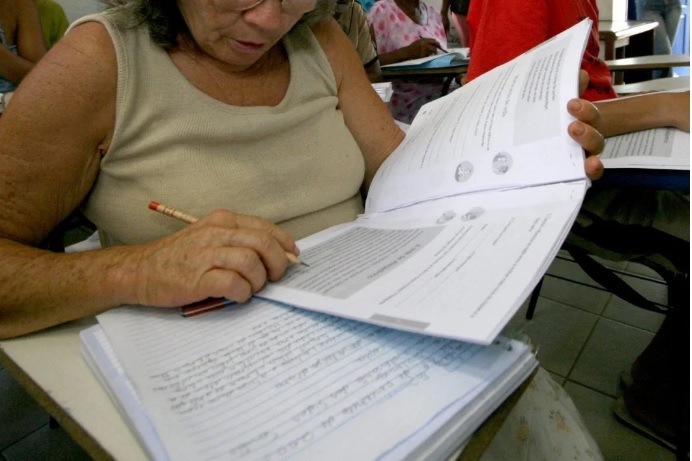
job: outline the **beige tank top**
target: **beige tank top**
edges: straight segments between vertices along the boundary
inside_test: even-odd
[[[280,225],[298,239],[332,225],[353,220],[363,209],[359,191],[364,175],[364,161],[356,142],[346,127],[338,103],[335,79],[328,61],[310,29],[304,26],[295,27],[284,39],[290,62],[291,80],[285,97],[277,106],[243,107],[231,106],[214,99],[197,89],[180,73],[164,50],[152,43],[145,28],[128,28],[115,10],[86,17],[76,22],[98,21],[106,27],[113,41],[117,55],[118,73],[115,131],[110,149],[102,159],[98,179],[83,208],[87,217],[98,226],[104,245],[137,244],[168,235],[186,224],[148,210],[149,201],[156,201],[198,216],[220,208],[265,218]]]

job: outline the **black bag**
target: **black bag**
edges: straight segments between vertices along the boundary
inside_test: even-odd
[[[450,5],[450,9],[453,13],[458,14],[465,16],[467,15],[469,6],[470,0],[451,0]]]
[[[610,261],[630,261],[642,264],[657,272],[668,286],[668,307],[672,307],[684,299],[689,299],[689,284],[690,252],[689,241],[654,228],[645,223],[622,222],[590,212],[583,207],[580,212],[563,246],[586,273],[610,292],[639,307],[652,311],[665,312],[667,308],[656,305],[639,293],[593,256]],[[640,199],[645,195],[638,191],[623,190],[623,196],[628,194]],[[598,188],[594,187],[588,193],[598,193]],[[651,201],[651,206],[655,205],[656,201]]]

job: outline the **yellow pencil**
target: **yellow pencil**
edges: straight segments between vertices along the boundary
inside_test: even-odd
[[[166,206],[157,202],[153,201],[149,203],[149,209],[180,220],[189,224],[192,224],[198,221],[198,218],[171,207]],[[295,254],[286,251],[286,255],[290,263],[294,264],[298,264],[309,267],[306,263],[302,262]]]

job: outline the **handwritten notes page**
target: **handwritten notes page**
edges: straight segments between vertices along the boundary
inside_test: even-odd
[[[256,300],[248,304],[184,319],[171,310],[144,308],[120,308],[97,317],[142,402],[143,407],[171,460],[288,459],[370,460],[375,459],[401,459],[420,450],[448,456],[477,428],[485,417],[528,376],[537,363],[525,344],[504,339],[486,347],[383,328]],[[439,441],[435,435],[454,435],[455,439]]]
[[[601,156],[605,168],[637,168],[683,170],[690,170],[690,134],[674,128],[657,128],[630,133],[606,139],[605,149]]]

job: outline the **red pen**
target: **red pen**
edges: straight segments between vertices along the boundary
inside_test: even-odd
[[[185,317],[189,317],[201,314],[207,312],[220,309],[227,306],[235,304],[235,302],[224,298],[207,298],[207,299],[179,307],[180,314]]]

